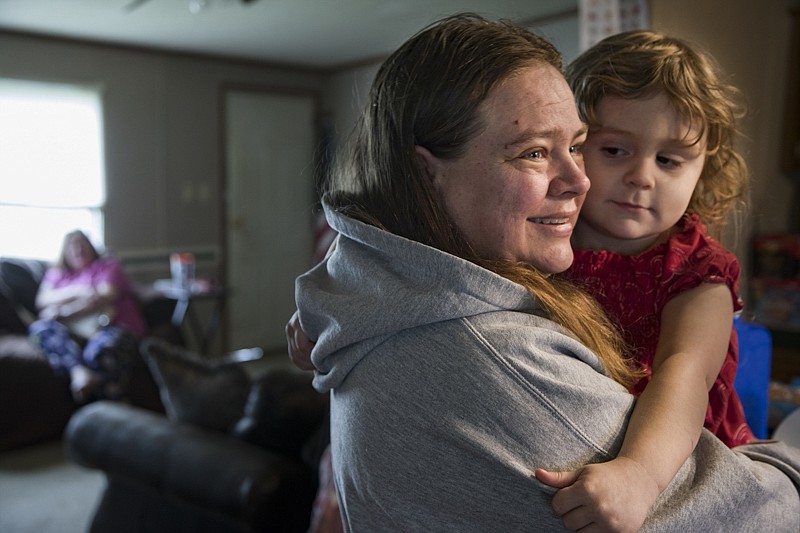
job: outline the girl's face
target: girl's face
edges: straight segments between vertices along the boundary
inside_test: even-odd
[[[680,116],[664,94],[642,99],[604,98],[597,107],[599,127],[591,129],[584,147],[585,165],[591,184],[573,240],[576,249],[606,249],[626,255],[641,253],[667,238],[671,230],[685,213],[704,166],[706,142],[705,137],[695,144],[700,128]]]
[[[573,259],[570,238],[589,183],[584,172],[579,148],[585,137],[585,127],[579,119],[572,94],[561,73],[548,64],[524,69],[494,89],[478,109],[484,129],[468,142],[463,156],[453,160],[440,159],[419,147],[435,186],[444,199],[449,214],[478,254],[487,259],[503,259],[529,263],[544,273],[556,273],[568,269]]]

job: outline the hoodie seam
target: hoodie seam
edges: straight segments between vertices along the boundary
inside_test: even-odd
[[[576,437],[597,452],[610,458],[614,456],[607,450],[600,446],[575,424],[571,418],[563,412],[541,391],[532,383],[523,377],[494,346],[471,322],[467,316],[459,319],[463,322],[467,329],[488,352],[502,367],[510,377],[525,389],[543,406],[565,425],[570,428]]]

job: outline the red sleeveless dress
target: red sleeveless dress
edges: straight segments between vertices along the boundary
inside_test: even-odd
[[[695,215],[686,215],[677,225],[680,231],[667,241],[639,255],[625,256],[606,251],[576,250],[574,264],[564,275],[583,287],[598,300],[613,322],[617,324],[624,338],[635,351],[635,355],[648,374],[634,385],[631,392],[638,396],[649,382],[660,329],[660,315],[666,303],[676,295],[706,283],[725,283],[730,289],[735,312],[741,310],[743,305],[738,295],[738,282],[740,267],[735,256],[707,235],[706,228]],[[738,360],[738,341],[732,326],[728,351],[720,372],[710,391],[704,426],[731,448],[756,439],[746,423],[742,406],[734,387],[734,382]]]

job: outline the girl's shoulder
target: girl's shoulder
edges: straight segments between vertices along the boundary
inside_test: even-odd
[[[739,267],[737,257],[720,243],[708,235],[707,229],[696,214],[687,214],[676,225],[677,230],[669,240],[665,243],[663,251],[666,267],[672,269],[679,269],[682,264],[689,268],[695,269],[707,265],[713,268],[719,268],[728,269],[730,265],[735,267],[738,276]]]
[[[730,288],[734,301],[734,310],[740,310],[743,305],[738,295],[738,283],[741,271],[739,263],[735,255],[707,234],[705,226],[701,223],[696,215],[687,215],[679,223],[680,230],[668,241],[663,259],[663,273],[664,289],[667,299],[705,283],[723,283]]]

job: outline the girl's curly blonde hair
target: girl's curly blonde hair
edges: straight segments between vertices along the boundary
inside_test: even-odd
[[[665,93],[681,117],[700,126],[700,135],[693,142],[706,138],[706,162],[688,207],[687,211],[696,213],[716,238],[720,236],[729,216],[746,207],[748,173],[746,163],[735,147],[739,131],[739,123],[745,114],[740,91],[723,81],[719,67],[711,56],[682,40],[651,31],[629,31],[608,37],[589,49],[568,66],[565,75],[575,95],[579,115],[590,127],[599,126],[596,107],[605,96],[627,99],[645,98]]]

